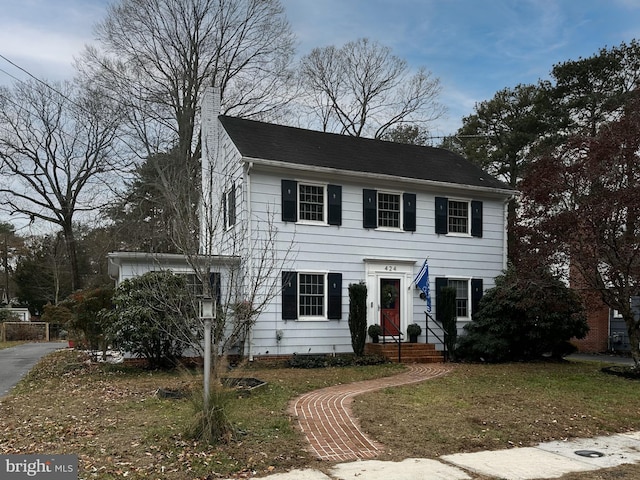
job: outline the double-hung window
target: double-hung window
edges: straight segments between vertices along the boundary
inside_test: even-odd
[[[342,188],[338,185],[309,183],[290,180],[282,180],[281,185],[282,205],[282,221],[287,222],[316,223],[316,224],[341,225],[342,219]]]
[[[363,189],[363,227],[369,229],[394,229],[408,231],[416,231],[416,194],[381,191],[369,189]]]
[[[456,289],[456,314],[458,318],[465,318],[469,317],[469,280],[464,280],[448,279],[448,286]]]
[[[175,274],[183,277],[185,281],[185,286],[189,295],[194,299],[199,298],[206,294],[210,294],[214,296],[218,304],[221,302],[221,276],[220,272],[209,272],[208,276],[209,278],[209,284],[210,292],[205,292],[203,283],[198,275],[194,273],[179,273],[181,272]]]
[[[398,229],[400,228],[401,206],[400,194],[378,192],[378,227],[394,228]]]
[[[452,199],[444,197],[435,197],[435,233],[463,236],[482,237],[483,231],[483,205],[481,201],[458,199]]]
[[[326,283],[324,274],[300,273],[298,277],[299,287],[299,318],[308,317],[323,317],[325,312],[325,285]]]
[[[457,319],[471,319],[473,313],[477,311],[478,305],[483,293],[483,280],[476,278],[452,278],[436,277],[436,319],[441,322],[443,321],[442,312],[443,314],[441,290],[445,287],[455,288],[456,294],[456,302],[455,310]]]
[[[290,271],[282,273],[282,318],[286,320],[321,320],[340,319],[342,315],[342,274],[338,273],[312,272],[299,272]]]
[[[321,185],[303,184],[301,183],[298,185],[299,189],[299,221],[306,221],[323,223],[325,220],[325,186]]]
[[[452,233],[469,234],[469,203],[465,201],[461,201],[449,200],[448,205],[448,232]]]

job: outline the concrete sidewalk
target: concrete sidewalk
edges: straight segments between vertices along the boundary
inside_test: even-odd
[[[445,455],[436,460],[428,459],[407,459],[400,462],[386,462],[375,460],[368,460],[337,464],[330,469],[329,476],[319,471],[310,469],[293,471],[264,477],[269,480],[346,480],[350,479],[371,480],[471,480],[470,472],[492,478],[514,480],[528,480],[554,478],[573,472],[585,472],[614,467],[625,464],[640,463],[640,431],[630,433],[561,442],[562,441],[543,443],[534,447]]]

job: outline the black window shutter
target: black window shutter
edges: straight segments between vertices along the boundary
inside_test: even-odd
[[[471,235],[475,237],[482,237],[483,233],[483,205],[481,201],[471,201]]]
[[[287,222],[297,222],[297,182],[295,181],[283,179],[281,183],[282,197],[282,221]]]
[[[327,189],[328,199],[328,223],[331,225],[341,225],[342,221],[341,193],[341,186],[337,185],[328,185]]]
[[[227,218],[227,208],[228,210],[227,203],[227,195],[223,193],[222,198],[223,206],[222,204],[223,218],[223,225],[225,229],[226,229],[228,225]]]
[[[435,286],[436,308],[436,320],[442,324],[443,318],[443,309],[439,308],[441,296],[441,290],[446,287],[447,287],[448,283],[448,279],[441,277],[437,277],[435,280]]]
[[[328,273],[328,319],[335,319],[340,320],[342,316],[342,273]]]
[[[228,195],[228,203],[227,201],[228,209],[228,221],[227,226],[231,226],[235,225],[236,221],[236,188],[235,184],[231,186],[231,189]]]
[[[377,228],[377,190],[363,189],[363,228]]]
[[[416,194],[410,193],[404,193],[403,196],[403,229],[406,231],[416,231]]]
[[[210,272],[209,279],[212,294],[217,302],[217,306],[221,304],[221,272]]]
[[[448,234],[448,199],[445,197],[435,197],[435,234]]]
[[[298,318],[297,305],[297,273],[290,271],[282,271],[282,319],[287,320],[294,320]]]
[[[472,306],[471,315],[475,315],[478,310],[480,301],[483,295],[483,279],[471,279],[471,294]]]

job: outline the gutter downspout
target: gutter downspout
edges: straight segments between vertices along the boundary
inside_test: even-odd
[[[509,224],[508,226],[509,205],[510,201],[516,196],[512,195],[507,198],[504,202],[503,207],[503,222],[504,226],[503,239],[503,253],[502,268],[504,272],[508,267],[508,232]]]
[[[252,220],[251,197],[251,170],[253,167],[253,163],[251,160],[247,165],[245,172],[246,172],[246,203],[247,205],[246,209],[247,215],[247,238],[249,242],[252,242]],[[248,355],[250,363],[254,361],[253,352],[253,328],[249,326],[248,338],[249,336],[248,349]],[[253,279],[253,260],[249,257],[249,273],[248,278]]]

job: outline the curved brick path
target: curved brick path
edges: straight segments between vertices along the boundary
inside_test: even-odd
[[[406,372],[394,376],[329,387],[304,394],[291,402],[290,413],[296,417],[300,427],[310,445],[312,453],[322,460],[335,461],[346,461],[373,458],[381,452],[382,445],[369,439],[360,429],[357,420],[352,413],[351,405],[355,396],[380,389],[416,383],[444,375],[452,369],[441,364],[411,364]]]

